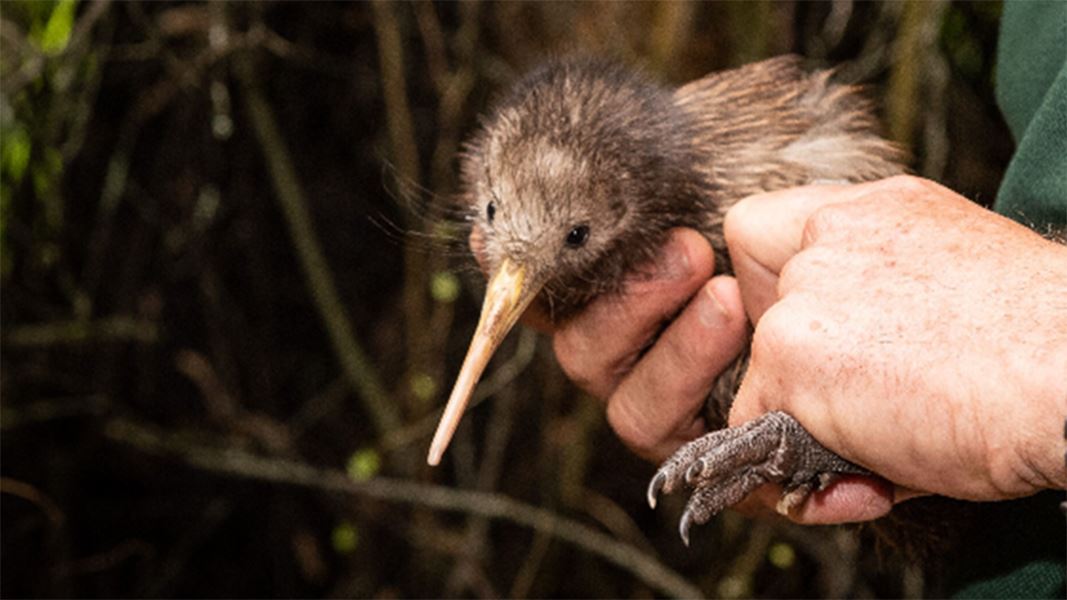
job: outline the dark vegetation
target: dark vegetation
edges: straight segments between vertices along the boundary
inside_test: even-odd
[[[477,315],[480,286],[455,225],[436,223],[432,207],[454,190],[454,154],[494,92],[547,53],[581,50],[612,55],[674,83],[778,53],[798,52],[826,64],[845,63],[841,76],[873,84],[892,135],[915,150],[915,170],[988,204],[1012,147],[992,100],[992,76],[999,3],[829,3],[309,3],[3,2],[0,6],[2,165],[2,478],[3,596],[653,596],[916,596],[927,583],[920,571],[878,557],[848,532],[753,522],[731,513],[696,531],[694,548],[685,550],[676,535],[677,498],[651,513],[641,497],[653,467],[631,456],[606,428],[600,403],[577,392],[559,373],[546,340],[522,331],[503,347],[482,386],[491,396],[468,415],[440,469],[424,466],[426,446]]]

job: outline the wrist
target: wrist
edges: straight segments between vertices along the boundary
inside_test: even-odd
[[[1035,425],[1032,430],[1021,432],[1023,437],[1019,446],[1019,450],[1025,470],[1021,475],[1038,491],[1046,488],[1067,489],[1067,455],[1067,445],[1065,441],[1067,422],[1067,356],[1067,341],[1048,354],[1047,368],[1041,368],[1042,375],[1034,378],[1032,412],[1029,421]]]
[[[1027,384],[1021,397],[1028,407],[1028,419],[1022,423],[1033,425],[1020,428],[1019,453],[1026,470],[1021,474],[1033,485],[1035,492],[1047,488],[1067,489],[1067,446],[1066,438],[1067,416],[1067,306],[1053,297],[1045,297],[1035,311],[1047,311],[1048,317],[1043,320],[1044,329],[1048,334],[1029,356],[1018,356],[1019,361],[1028,365],[1018,364]],[[1067,247],[1048,242],[1053,261],[1048,264],[1060,267],[1046,270],[1047,282],[1053,290],[1067,289],[1067,270],[1061,267],[1067,264]]]

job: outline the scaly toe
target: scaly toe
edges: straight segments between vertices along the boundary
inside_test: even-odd
[[[706,467],[706,463],[702,458],[698,458],[690,465],[685,474],[685,480],[688,485],[693,485],[704,472]]]

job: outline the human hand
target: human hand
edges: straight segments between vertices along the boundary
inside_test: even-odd
[[[709,243],[694,230],[680,229],[673,231],[656,264],[642,270],[642,275],[629,281],[622,295],[600,297],[574,318],[555,330],[536,303],[523,317],[524,324],[554,335],[555,352],[565,372],[582,388],[606,402],[608,421],[621,439],[639,455],[659,463],[685,442],[707,432],[702,413],[705,400],[718,373],[731,364],[747,343],[747,324],[735,279],[727,277],[711,278],[715,259]],[[674,319],[647,353],[642,353],[667,320]],[[477,230],[470,236],[473,253],[479,258],[480,240]]]
[[[1027,495],[1044,488],[1066,486],[1062,434],[1067,398],[1067,249],[934,183],[912,177],[901,177],[855,186],[812,186],[755,196],[738,203],[726,218],[726,234],[746,310],[755,325],[749,369],[731,411],[730,424],[737,425],[773,409],[793,414],[824,446],[896,483],[896,502],[923,492],[975,500],[995,500]],[[861,485],[835,494],[834,486],[805,505],[794,518],[803,522],[844,522],[881,516],[871,506],[884,506],[884,492]],[[770,489],[756,495],[771,507],[778,498]]]

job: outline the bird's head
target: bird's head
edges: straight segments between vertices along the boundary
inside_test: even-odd
[[[463,196],[490,275],[480,321],[429,452],[429,464],[437,464],[490,357],[531,302],[540,295],[552,320],[564,320],[597,296],[618,290],[626,276],[654,256],[672,226],[698,226],[706,216],[704,180],[697,174],[689,118],[674,105],[671,92],[616,64],[595,60],[571,59],[551,62],[525,77],[499,102],[462,155]]]

